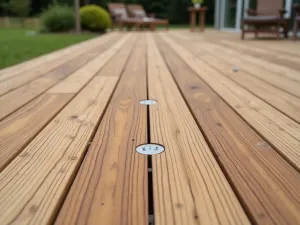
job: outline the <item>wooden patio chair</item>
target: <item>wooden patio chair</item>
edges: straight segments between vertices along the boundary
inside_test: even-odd
[[[300,22],[300,4],[295,4],[293,8],[294,8],[295,15],[294,22],[294,27],[293,32],[294,34],[293,37],[295,41],[297,38],[297,33]]]
[[[166,19],[161,19],[155,18],[155,14],[152,13],[147,15],[142,5],[138,4],[130,4],[126,6],[128,7],[127,8],[131,17],[134,18],[138,19],[143,20],[144,24],[143,25],[149,26],[150,30],[154,31],[157,25],[164,25],[166,28],[167,31],[169,27],[169,21]]]
[[[244,39],[246,33],[254,33],[256,38],[258,37],[258,33],[271,33],[276,34],[277,38],[281,37],[280,36],[280,28],[283,27],[285,37],[288,37],[289,25],[289,20],[283,17],[286,11],[283,7],[283,0],[257,0],[257,10],[248,9],[248,17],[245,18],[242,23],[242,39]],[[250,28],[248,27],[252,27],[252,29]]]
[[[108,8],[112,17],[113,23],[113,30],[115,25],[117,25],[118,26],[120,31],[124,29],[123,28],[125,25],[129,30],[130,28],[135,27],[138,31],[143,23],[143,20],[129,17],[126,7],[124,3],[109,3],[108,6]]]

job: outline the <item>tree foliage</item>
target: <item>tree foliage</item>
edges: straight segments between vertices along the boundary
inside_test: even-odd
[[[31,9],[31,1],[29,0],[10,0],[8,4],[8,7],[10,11],[19,17],[23,18],[27,16],[29,13]]]

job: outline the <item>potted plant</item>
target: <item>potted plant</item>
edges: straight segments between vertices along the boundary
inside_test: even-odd
[[[193,3],[195,8],[200,8],[201,7],[201,3],[205,2],[203,1],[205,0],[192,0],[192,4]]]

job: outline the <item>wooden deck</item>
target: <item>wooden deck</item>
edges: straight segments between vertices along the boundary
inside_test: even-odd
[[[0,224],[71,225],[147,225],[155,220],[155,225],[298,225],[300,221],[300,42],[265,40],[240,41],[237,34],[219,32],[211,30],[203,34],[184,31],[125,33],[112,33],[0,71]],[[163,153],[151,156],[139,154],[134,149],[144,143],[155,143],[163,145],[166,149]],[[158,103],[150,106],[142,105],[138,102],[145,99],[155,99]]]

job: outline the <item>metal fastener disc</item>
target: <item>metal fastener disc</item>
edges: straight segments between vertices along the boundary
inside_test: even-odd
[[[142,100],[141,99],[140,104],[148,105],[152,105],[157,103],[157,101],[152,99],[148,99],[150,100]]]
[[[234,68],[233,66],[233,70],[234,72],[238,72],[239,70],[239,68],[235,66]]]
[[[164,150],[164,146],[157,144],[145,144],[137,146],[136,151],[141,154],[148,155],[153,155],[162,153],[165,149]]]

